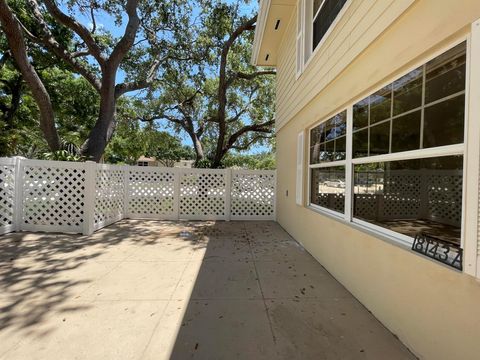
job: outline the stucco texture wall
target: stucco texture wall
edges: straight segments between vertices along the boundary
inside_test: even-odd
[[[480,282],[472,277],[422,257],[406,249],[366,233],[344,223],[295,204],[296,150],[297,133],[341,109],[358,97],[365,96],[380,83],[401,73],[423,58],[435,53],[453,41],[468,35],[471,22],[480,17],[480,1],[417,0],[414,4],[341,73],[277,132],[277,217],[279,224],[296,239],[338,280],[344,285],[386,326],[394,333],[420,358],[431,359],[480,359]],[[304,175],[304,198],[308,197],[306,169]],[[294,42],[288,46],[283,43],[284,48],[295,47]]]

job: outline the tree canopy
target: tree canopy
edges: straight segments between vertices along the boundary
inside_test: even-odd
[[[36,157],[61,150],[72,151],[82,159],[130,163],[143,154],[171,161],[181,158],[195,158],[197,166],[221,167],[226,165],[229,152],[238,156],[258,145],[268,147],[273,134],[274,116],[274,71],[270,69],[258,70],[249,63],[256,19],[253,6],[244,1],[228,2],[213,0],[175,1],[145,0],[0,0],[0,22],[3,30],[0,34],[0,155],[22,155]],[[185,146],[185,136],[192,146]]]

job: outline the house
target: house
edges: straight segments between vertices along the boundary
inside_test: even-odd
[[[277,170],[277,221],[296,239],[372,313],[419,357],[429,359],[480,359],[480,258],[479,223],[480,103],[480,0],[261,0],[253,48],[252,64],[277,68],[276,122]]]
[[[155,157],[150,157],[140,156],[137,160],[137,166],[159,166],[159,163]]]

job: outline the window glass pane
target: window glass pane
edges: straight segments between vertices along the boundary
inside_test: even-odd
[[[323,153],[325,149],[325,145],[323,142],[322,144],[318,143],[313,146],[310,147],[310,164],[316,164],[320,163],[320,160]]]
[[[424,148],[446,145],[462,143],[464,136],[464,108],[465,104],[464,95],[459,96],[425,108],[424,119],[424,135],[423,144]]]
[[[345,160],[346,158],[346,136],[344,136],[337,138],[335,141],[335,159],[333,159],[337,161],[341,160]]]
[[[368,108],[369,98],[367,97],[368,98],[362,100],[354,105],[353,106],[353,128],[354,130],[362,128],[368,126]]]
[[[404,113],[405,112],[420,107],[422,103],[422,93],[423,71],[423,67],[420,67],[407,74],[393,83],[394,98],[393,101],[393,116]]]
[[[391,115],[391,98],[392,84],[391,84],[378,91],[370,96],[370,125],[385,119],[389,118]]]
[[[357,158],[361,157],[368,156],[368,128],[363,130],[353,133],[353,150],[352,154],[353,158]]]
[[[318,164],[316,163],[345,159],[345,140],[340,140],[338,149],[339,154],[335,155],[335,145],[338,138],[342,136],[345,137],[346,131],[346,110],[345,110],[310,130],[310,164]]]
[[[332,141],[327,141],[325,144],[325,149],[324,158],[321,160],[324,161],[333,161],[334,159],[335,148],[335,144],[334,140],[330,140]]]
[[[311,169],[311,186],[310,203],[343,213],[345,204],[345,166],[338,166],[340,167],[319,168]]]
[[[315,49],[318,44],[326,33],[342,8],[346,2],[346,0],[325,0],[317,16],[313,22],[313,43],[312,49]]]
[[[338,137],[346,134],[346,110],[336,115],[332,118],[335,124],[335,136]]]
[[[426,64],[426,76],[425,99],[426,104],[464,90],[465,90],[465,73],[466,51],[466,43],[464,42],[455,47],[434,59]]]
[[[462,204],[463,156],[447,156],[443,157],[354,165],[354,217],[411,237],[420,231],[430,235],[460,245]]]
[[[333,140],[336,136],[336,129],[335,122],[334,118],[332,118],[326,121],[326,140]]]
[[[325,128],[324,124],[321,124],[316,127],[310,130],[310,163],[313,164],[318,163],[320,160],[320,152],[322,148],[321,144],[324,140],[324,134]]]
[[[399,117],[392,120],[392,152],[396,152],[412,150],[416,150],[420,148],[420,137],[421,115],[421,110],[405,115]]]
[[[324,0],[314,0],[313,3],[313,16],[315,16],[323,1]]]
[[[389,153],[390,126],[390,121],[389,121],[370,127],[370,147],[369,156],[373,156],[376,155]]]

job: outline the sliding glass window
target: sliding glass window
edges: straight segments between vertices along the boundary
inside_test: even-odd
[[[311,129],[310,140],[310,204],[345,214],[345,220],[354,221],[390,234],[394,232],[410,238],[421,232],[457,245],[461,244],[464,152],[466,67],[466,43],[462,42],[440,55],[386,85],[354,104],[351,109],[351,120],[347,124],[345,111]],[[351,142],[351,153],[347,154],[347,144]],[[345,204],[346,190],[349,195]],[[345,206],[352,211],[345,212]]]

